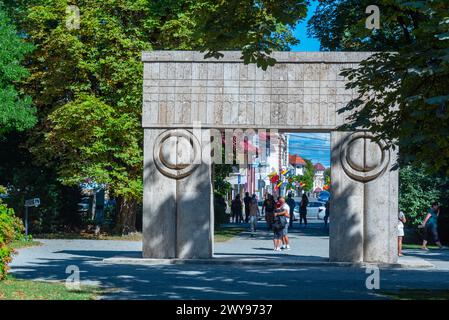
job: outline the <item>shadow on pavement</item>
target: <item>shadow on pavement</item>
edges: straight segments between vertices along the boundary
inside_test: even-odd
[[[114,264],[105,264],[98,261],[103,258],[118,253],[114,251],[109,252],[82,250],[64,250],[64,254],[71,254],[65,259],[38,259],[32,264],[14,266],[12,270],[17,278],[65,281],[69,275],[65,272],[68,265],[78,266],[80,273],[80,280],[101,285],[107,292],[103,298],[108,299],[257,299],[315,299],[380,299],[378,292],[366,289],[365,282],[367,275],[363,268],[319,267],[263,266],[195,265],[155,265],[149,266]],[[381,289],[391,291],[407,288],[448,288],[448,272],[411,270],[381,270]]]

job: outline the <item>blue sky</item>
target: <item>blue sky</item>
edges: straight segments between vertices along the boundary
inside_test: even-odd
[[[297,154],[306,159],[311,160],[314,164],[319,162],[326,167],[330,167],[330,133],[307,133],[303,132],[301,133],[293,133],[289,134],[289,154]]]
[[[300,40],[299,44],[291,47],[291,51],[320,51],[320,44],[318,40],[313,38],[309,38],[307,35],[307,22],[313,15],[318,4],[318,1],[314,0],[316,1],[311,1],[311,5],[309,6],[308,11],[307,18],[296,26],[294,33],[295,37]]]
[[[306,159],[311,160],[314,164],[319,162],[326,167],[330,167],[330,134],[326,133],[297,133],[293,134],[289,134],[290,140],[289,154],[297,154]],[[313,1],[309,9],[307,18],[302,22],[298,24],[294,32],[296,37],[301,41],[299,45],[291,47],[291,51],[320,51],[320,45],[318,40],[312,38],[308,38],[307,33],[307,22],[315,11],[318,1]]]

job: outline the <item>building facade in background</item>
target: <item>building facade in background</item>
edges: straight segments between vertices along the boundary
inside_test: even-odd
[[[325,168],[321,163],[317,163],[314,165],[315,175],[314,173],[313,190],[315,192],[319,192],[323,190],[325,182],[324,174]]]

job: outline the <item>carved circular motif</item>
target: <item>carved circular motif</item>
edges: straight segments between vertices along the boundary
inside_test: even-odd
[[[193,134],[186,130],[182,129],[177,129],[173,130],[169,130],[162,133],[156,139],[153,151],[153,158],[156,166],[161,173],[169,177],[176,179],[181,179],[191,174],[197,167],[200,163],[201,159],[201,149],[199,141]]]
[[[341,150],[340,158],[343,169],[348,176],[357,181],[366,182],[373,180],[382,174],[386,169],[390,161],[390,151],[384,147],[386,146],[385,141],[374,141],[374,137],[371,133],[363,132],[357,132],[348,136],[344,141]]]

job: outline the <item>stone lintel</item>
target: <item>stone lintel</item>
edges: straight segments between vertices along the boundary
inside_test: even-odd
[[[375,52],[304,52],[287,51],[283,52],[273,52],[270,56],[276,59],[278,63],[351,63],[358,63],[372,55]],[[221,52],[224,56],[218,59],[214,58],[204,59],[205,54],[197,51],[151,51],[142,53],[142,62],[207,62],[214,63],[239,62],[243,63],[241,51],[225,51]]]

